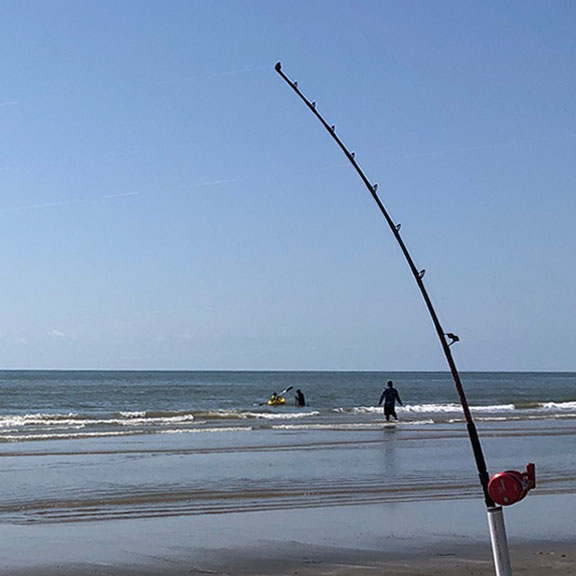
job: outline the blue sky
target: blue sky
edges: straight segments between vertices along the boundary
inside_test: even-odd
[[[574,287],[576,153],[576,3],[569,1],[437,1],[113,0],[0,0],[0,134],[0,214],[2,239],[0,353],[2,368],[91,369],[238,369],[443,370],[447,368],[421,297],[387,225],[353,170],[320,125],[273,69],[278,60],[351,148],[396,222],[419,268],[427,269],[425,282],[445,329],[459,334],[461,341],[453,350],[460,370],[575,370]]]

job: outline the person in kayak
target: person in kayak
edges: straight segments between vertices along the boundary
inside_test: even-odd
[[[398,391],[394,388],[392,380],[387,382],[387,387],[383,391],[380,398],[378,405],[381,405],[384,401],[384,414],[386,418],[386,421],[389,421],[392,415],[398,421],[397,415],[395,410],[395,406],[396,400],[402,406],[403,404],[400,398]]]
[[[295,393],[295,405],[299,407],[304,407],[306,404],[304,395],[300,389],[297,389]]]

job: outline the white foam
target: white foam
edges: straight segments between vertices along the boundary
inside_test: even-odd
[[[352,423],[348,424],[338,423],[331,424],[327,423],[325,424],[285,424],[273,425],[271,429],[278,430],[366,430],[375,429],[380,427],[380,423]]]
[[[460,404],[449,403],[447,404],[430,404],[410,405],[406,405],[402,408],[398,409],[407,413],[422,414],[444,414],[462,412],[462,408]]]
[[[314,424],[303,423],[301,424],[283,424],[273,425],[271,429],[278,430],[369,430],[380,429],[390,423],[381,421],[376,422],[354,423],[336,423]],[[424,420],[418,420],[394,422],[402,427],[407,426],[418,426],[435,424],[434,420],[428,419]]]
[[[477,406],[470,407],[470,411],[479,413],[486,412],[511,412],[517,410],[516,406],[513,404],[506,404],[502,405]]]
[[[124,417],[118,418],[90,418],[72,413],[67,415],[57,414],[29,414],[21,416],[8,416],[0,417],[0,428],[50,427],[65,428],[84,428],[88,426],[104,425],[117,426],[134,426],[167,425],[177,423],[185,423],[194,421],[194,414],[183,414],[171,416],[155,417],[147,417],[145,412],[130,412],[128,413],[119,413]]]
[[[542,409],[552,411],[572,411],[576,410],[576,402],[564,402],[560,403],[552,402],[546,402],[541,405]]]
[[[453,414],[462,412],[462,405],[454,403],[445,403],[443,404],[416,404],[412,405],[408,404],[396,407],[396,413],[413,414]],[[383,410],[382,406],[360,406],[349,408],[337,408],[333,410],[339,413],[362,414],[381,414]],[[496,412],[511,412],[518,409],[512,404],[503,404],[501,405],[477,406],[471,406],[469,410],[480,413],[487,412],[493,413]]]
[[[317,416],[321,413],[317,411],[312,411],[310,412],[286,413],[267,413],[251,412],[243,413],[246,417],[259,419],[272,420],[286,420],[301,419],[313,416]]]
[[[249,432],[254,429],[250,426],[236,427],[216,427],[204,428],[182,429],[163,430],[158,433],[162,434],[186,434],[209,433],[239,432]]]
[[[139,433],[135,431],[124,431],[116,432],[111,431],[107,432],[98,432],[68,433],[27,434],[15,434],[2,436],[1,440],[8,441],[26,441],[49,440],[79,439],[88,438],[99,438],[134,435]]]

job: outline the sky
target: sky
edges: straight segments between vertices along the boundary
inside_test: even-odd
[[[451,349],[461,371],[575,371],[576,125],[576,5],[573,1],[365,0],[0,0],[0,234],[1,240],[0,369],[259,370],[447,370],[447,366],[423,300],[389,228],[356,173],[324,129],[273,68],[277,61],[336,129],[378,191],[420,270],[444,329],[461,337]]]

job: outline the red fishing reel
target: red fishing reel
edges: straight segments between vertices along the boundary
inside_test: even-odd
[[[495,474],[490,480],[488,484],[488,492],[495,503],[506,506],[511,505],[523,499],[527,494],[530,489],[534,488],[536,484],[535,477],[535,465],[529,462],[525,472],[511,471]]]

